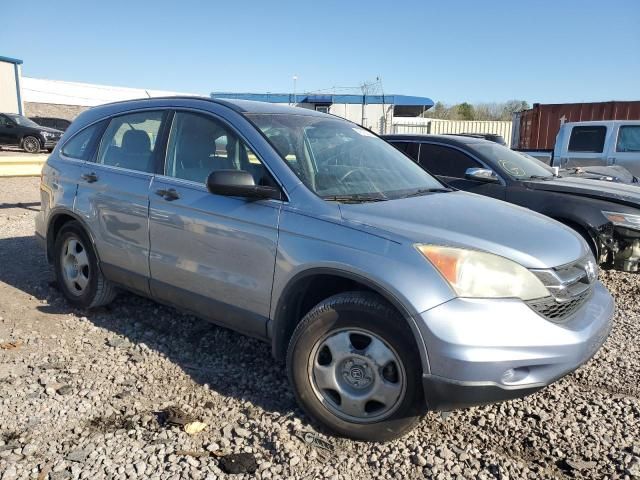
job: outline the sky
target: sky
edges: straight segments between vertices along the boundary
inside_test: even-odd
[[[640,100],[640,0],[442,1],[388,1],[368,0],[290,1],[98,0],[32,0],[25,2],[5,0],[1,6],[0,55],[23,59],[23,76],[205,94],[215,91],[240,92],[293,92],[293,75],[297,75],[296,90],[301,93],[349,86],[354,94],[363,82],[381,79],[383,93],[424,96],[449,104],[463,102],[500,102],[512,99],[549,103],[618,100]]]

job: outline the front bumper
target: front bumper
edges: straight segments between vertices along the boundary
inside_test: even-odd
[[[598,281],[589,300],[566,320],[556,323],[546,320],[519,299],[454,299],[421,314],[418,321],[427,351],[430,372],[422,376],[428,409],[447,410],[517,398],[533,393],[576,369],[592,357],[606,340],[612,325],[614,302],[607,290]]]
[[[55,148],[55,147],[59,141],[59,137],[58,139],[45,139],[44,142],[40,142],[43,144],[43,148],[46,149],[51,149]]]

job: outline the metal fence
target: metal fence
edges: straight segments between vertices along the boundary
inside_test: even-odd
[[[497,134],[503,136],[507,145],[511,145],[512,127],[512,122],[508,121],[473,121],[451,120],[445,120],[422,118],[394,118],[392,127],[393,133],[400,134],[445,134],[468,133],[486,133]]]

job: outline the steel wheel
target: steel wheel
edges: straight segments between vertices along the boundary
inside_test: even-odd
[[[40,143],[38,139],[34,137],[30,136],[27,137],[23,139],[23,148],[26,152],[31,153],[38,153],[40,149]]]
[[[83,294],[89,283],[90,271],[89,259],[85,247],[79,239],[74,237],[70,237],[65,240],[61,253],[60,263],[62,267],[62,276],[66,286],[70,293],[74,295],[79,296]]]
[[[363,329],[350,328],[331,332],[319,340],[312,349],[308,372],[310,382],[318,399],[336,416],[353,423],[369,423],[378,422],[392,415],[403,399],[407,384],[405,369],[396,352],[383,340],[375,334]]]

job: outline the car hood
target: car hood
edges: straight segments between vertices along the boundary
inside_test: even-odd
[[[636,185],[573,177],[564,177],[551,180],[534,180],[524,182],[528,187],[533,189],[577,195],[600,199],[633,207],[640,207],[640,188]]]
[[[56,129],[48,127],[40,126],[36,127],[32,127],[32,128],[37,129],[41,131],[52,133],[60,134],[60,135],[64,133],[63,131]]]
[[[528,268],[548,268],[570,263],[584,256],[588,248],[583,240],[572,230],[549,218],[524,208],[479,195],[458,191],[446,193],[436,193],[410,198],[358,204],[340,204],[343,220],[351,223],[373,227],[391,238],[395,235],[399,241],[454,246],[485,251],[511,259]]]
[[[561,176],[565,176],[590,179],[595,179],[607,181],[612,181],[630,184],[638,182],[638,179],[631,174],[627,169],[618,165],[612,165],[610,166],[600,166],[576,167],[572,169],[560,170]]]

